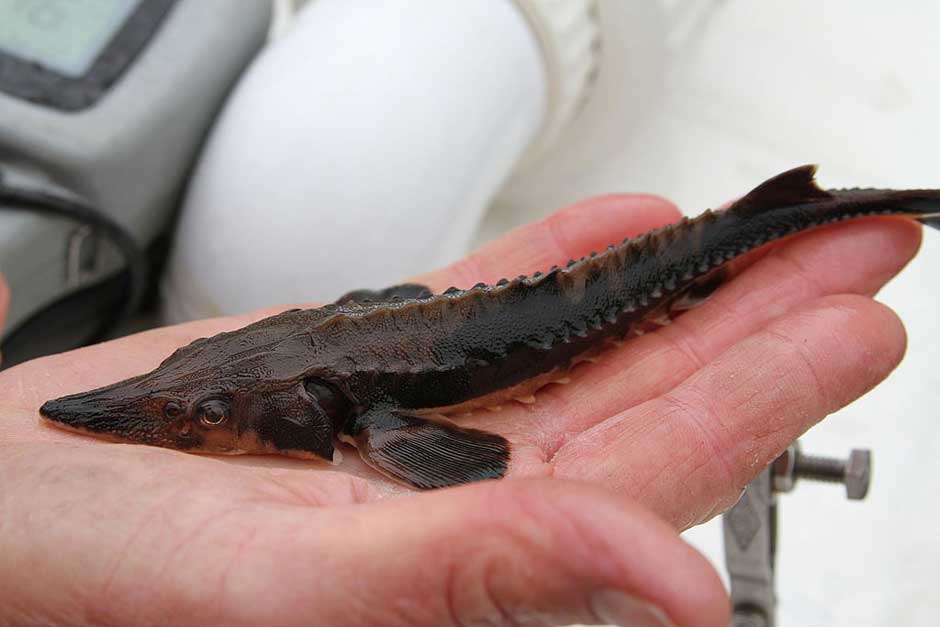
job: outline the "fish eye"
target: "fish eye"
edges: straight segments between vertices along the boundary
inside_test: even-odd
[[[169,418],[173,419],[179,417],[182,413],[182,407],[180,404],[173,401],[170,401],[165,404],[163,409],[165,415]]]
[[[229,412],[229,405],[225,401],[218,399],[212,399],[203,402],[199,405],[197,410],[196,415],[200,422],[205,425],[211,427],[220,425],[227,419]]]

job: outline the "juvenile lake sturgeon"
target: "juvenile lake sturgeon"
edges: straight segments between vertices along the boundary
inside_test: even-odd
[[[439,415],[528,396],[544,384],[562,377],[572,364],[611,341],[628,338],[697,303],[718,282],[725,263],[767,243],[816,226],[863,216],[898,214],[940,229],[940,190],[821,190],[814,182],[815,167],[803,166],[773,177],[724,210],[712,211],[654,231],[544,273],[434,295],[424,286],[408,284],[377,291],[354,291],[336,302],[316,309],[286,311],[238,330],[195,341],[177,350],[153,371],[100,389],[47,401],[39,412],[58,426],[118,440],[204,453],[268,453],[335,460],[335,440],[351,443],[368,464],[388,476],[420,488],[434,488],[504,476],[510,457],[509,443],[499,435],[457,426]]]

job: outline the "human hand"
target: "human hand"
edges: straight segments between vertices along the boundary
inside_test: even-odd
[[[865,220],[805,235],[775,247],[706,303],[663,330],[634,340],[573,371],[571,385],[544,388],[534,406],[515,405],[466,417],[460,423],[503,433],[514,444],[510,477],[555,477],[550,481],[512,480],[383,500],[391,492],[401,492],[348,454],[340,469],[282,458],[217,459],[137,446],[108,444],[39,425],[36,409],[46,399],[91,388],[150,369],[177,346],[200,336],[238,327],[269,312],[162,329],[33,362],[0,374],[0,555],[0,582],[16,616],[41,620],[115,622],[282,622],[443,624],[483,617],[552,622],[617,618],[590,604],[592,591],[617,589],[659,605],[678,625],[719,625],[727,621],[726,601],[712,570],[668,529],[622,497],[631,496],[681,529],[713,514],[734,500],[745,483],[809,425],[885,377],[903,353],[903,330],[889,311],[858,294],[873,294],[917,249],[918,228],[899,220]],[[562,212],[542,223],[522,228],[454,266],[420,279],[437,289],[541,269],[676,218],[674,207],[651,197],[605,197]],[[562,478],[586,479],[621,493],[616,496]]]

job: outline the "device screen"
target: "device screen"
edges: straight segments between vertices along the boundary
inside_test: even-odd
[[[70,77],[80,77],[86,73],[97,57],[141,0],[0,0],[0,50],[30,62],[34,62]]]

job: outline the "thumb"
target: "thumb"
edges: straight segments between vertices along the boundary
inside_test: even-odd
[[[7,282],[1,273],[0,276],[0,331],[2,331],[4,327],[9,308],[10,300],[10,291]]]
[[[282,555],[271,559],[299,565],[280,592],[295,591],[279,607],[294,607],[294,620],[316,616],[319,624],[368,625],[470,625],[604,623],[627,625],[727,626],[729,618],[727,596],[716,573],[703,557],[678,538],[674,530],[640,506],[585,484],[552,480],[512,480],[482,484],[318,512],[319,525],[308,525],[290,538]]]

